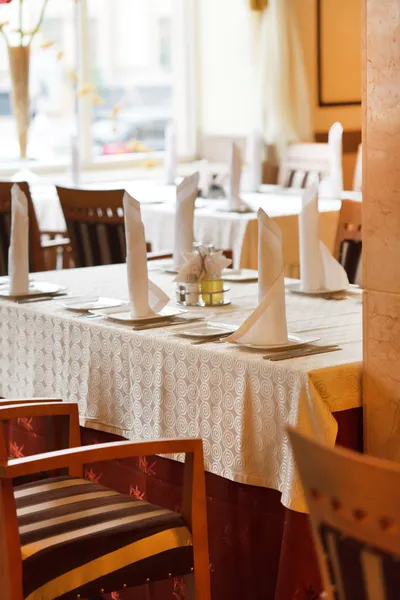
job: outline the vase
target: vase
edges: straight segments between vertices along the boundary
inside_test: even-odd
[[[25,46],[10,46],[8,49],[10,70],[12,86],[12,105],[16,123],[21,160],[26,160],[27,156],[27,152],[28,134],[30,117],[29,94],[29,75],[30,53],[30,45]]]

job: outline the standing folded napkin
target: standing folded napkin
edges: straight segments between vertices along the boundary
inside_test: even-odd
[[[300,272],[301,270],[301,290],[311,292],[321,290],[340,290],[347,289],[349,283],[347,275],[343,267],[336,261],[327,248],[320,240],[320,232],[318,202],[318,185],[314,184],[304,191],[302,199],[302,210],[299,216]]]
[[[285,298],[282,241],[282,234],[278,225],[260,208],[258,212],[258,225],[259,231],[258,254],[259,276],[259,304],[257,308],[228,340],[236,343],[251,344],[263,346],[275,344],[283,344],[288,341]]]
[[[264,143],[263,138],[259,131],[253,130],[249,136],[247,142],[248,181],[248,192],[259,192],[262,184],[264,149]]]
[[[8,261],[8,270],[10,281],[10,293],[15,295],[28,293],[29,289],[29,213],[27,197],[17,184],[14,184],[11,190],[12,208],[11,206],[12,217],[9,252]]]
[[[165,146],[164,150],[165,154],[165,160],[164,164],[165,172],[165,181],[167,185],[174,185],[177,177],[177,166],[178,162],[177,157],[177,143],[176,128],[173,122],[167,125],[165,132]]]
[[[174,248],[173,258],[174,268],[179,271],[184,262],[184,253],[191,253],[194,239],[194,213],[195,203],[198,193],[199,177],[199,173],[197,172],[184,178],[177,188]]]
[[[125,192],[123,200],[125,227],[127,258],[127,270],[129,294],[131,306],[131,311],[132,317],[146,317],[158,312],[169,302],[169,298],[158,286],[148,279],[146,244],[145,237],[144,228],[141,217],[140,203]]]
[[[236,211],[240,209],[242,205],[242,202],[240,196],[240,188],[242,169],[242,159],[239,147],[235,142],[232,142],[231,149],[229,167],[228,190],[227,189],[228,203],[228,208],[232,211]]]

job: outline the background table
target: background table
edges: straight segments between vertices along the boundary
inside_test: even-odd
[[[171,329],[134,332],[126,327],[84,319],[62,310],[56,301],[22,305],[0,301],[1,336],[0,341],[0,396],[56,395],[79,403],[84,442],[89,443],[111,438],[110,432],[132,439],[184,435],[200,435],[204,438],[207,475],[213,596],[219,600],[238,600],[247,594],[256,599],[274,598],[308,600],[320,587],[307,521],[304,515],[284,509],[283,504],[297,510],[304,510],[301,491],[298,487],[284,429],[286,423],[296,424],[310,435],[334,442],[338,420],[342,444],[357,446],[359,429],[361,353],[361,306],[359,293],[341,301],[303,298],[287,295],[289,329],[308,335],[318,334],[326,342],[339,342],[344,348],[340,352],[276,363],[264,362],[259,354],[223,345],[192,346],[190,342],[171,338]],[[87,466],[86,476],[141,498],[178,509],[181,464],[155,456],[124,464]],[[67,285],[70,290],[126,297],[125,266],[115,266],[45,273],[43,278]],[[256,284],[234,284],[232,288],[233,305],[220,309],[204,309],[224,322],[239,323],[256,304]],[[28,452],[31,443],[38,444],[44,440],[36,423],[26,419],[11,430],[10,449],[15,456]],[[175,597],[182,582],[178,580],[153,587],[157,598]],[[174,287],[170,276],[152,270],[151,277],[171,293]],[[149,590],[145,589],[137,598],[149,599]]]
[[[283,232],[283,249],[285,272],[286,276],[297,277],[299,273],[298,215],[301,210],[301,190],[285,189],[275,186],[262,186],[262,193],[252,194],[242,193],[243,199],[255,212],[241,215],[222,211],[226,206],[226,200],[207,200],[199,199],[196,204],[195,221],[195,236],[197,240],[213,244],[219,248],[233,251],[234,267],[258,269],[258,229],[256,212],[260,206],[277,222]],[[142,216],[145,227],[146,237],[155,252],[169,250],[174,247],[175,213],[176,187],[146,180],[127,180],[92,184],[83,186],[90,189],[125,189],[133,196],[142,202]],[[32,194],[40,229],[44,231],[65,231],[66,225],[54,186],[39,184],[32,185]],[[321,239],[332,252],[334,247],[341,201],[332,199],[320,199],[320,216]],[[159,200],[162,204],[149,204]],[[347,197],[351,192],[345,192]]]

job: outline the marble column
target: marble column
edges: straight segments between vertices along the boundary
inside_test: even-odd
[[[363,0],[364,9],[363,112],[363,203],[364,309],[364,374],[365,440],[366,450],[369,454],[393,460],[400,460],[400,0]]]

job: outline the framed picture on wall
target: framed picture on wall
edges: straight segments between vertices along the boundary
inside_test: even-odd
[[[317,0],[317,35],[318,103],[320,107],[348,106],[361,104],[361,0]]]

